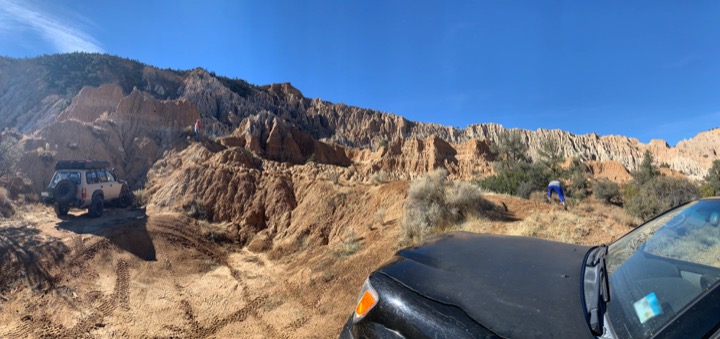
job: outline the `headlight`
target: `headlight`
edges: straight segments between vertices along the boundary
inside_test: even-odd
[[[363,285],[359,295],[357,305],[353,317],[353,323],[357,323],[362,319],[368,314],[370,310],[376,306],[379,299],[378,293],[376,291],[372,286],[367,278]]]

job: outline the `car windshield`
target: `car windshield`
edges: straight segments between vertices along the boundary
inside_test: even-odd
[[[682,206],[661,215],[639,227],[610,246],[607,258],[608,271],[610,275],[611,300],[608,306],[608,316],[616,331],[635,337],[651,337],[701,295],[717,284],[720,276],[720,206],[720,199],[699,201]]]
[[[50,188],[54,188],[57,184],[58,183],[63,180],[68,179],[75,183],[79,185],[81,183],[80,180],[80,173],[76,171],[57,171],[52,179],[50,184]]]

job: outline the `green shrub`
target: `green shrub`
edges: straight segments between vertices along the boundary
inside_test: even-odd
[[[523,136],[520,131],[514,130],[507,130],[498,136],[498,141],[490,146],[491,152],[496,153],[496,165],[500,166],[503,170],[507,170],[518,163],[529,163],[530,160],[527,154],[528,148],[527,142],[523,140]]]
[[[625,209],[629,215],[637,217],[643,220],[647,220],[666,210],[680,205],[686,202],[697,199],[699,196],[698,188],[687,180],[667,177],[655,177],[642,184],[635,182],[629,184],[625,191],[624,204]]]
[[[580,158],[574,158],[566,174],[569,176],[569,181],[565,188],[566,194],[570,197],[577,199],[585,199],[588,195],[589,185],[587,180],[588,176],[588,169]]]
[[[659,176],[660,174],[659,170],[654,164],[654,159],[651,152],[647,149],[644,154],[642,162],[639,168],[631,173],[635,181],[641,185]]]
[[[710,193],[710,189],[706,188],[704,189],[703,193],[708,194],[711,196],[720,195],[720,160],[714,160],[712,166],[708,171],[707,175],[704,177],[706,184],[712,188],[712,193]]]
[[[699,192],[700,196],[704,198],[707,197],[713,197],[719,194],[711,184],[707,183],[705,183],[700,187]]]
[[[564,159],[563,153],[560,145],[556,139],[549,138],[544,140],[541,144],[541,146],[538,152],[540,157],[539,162],[541,164],[548,170],[552,177],[557,178],[561,177],[564,171],[560,165]]]
[[[615,203],[619,202],[621,198],[620,193],[620,189],[618,185],[608,180],[603,179],[596,182],[593,187],[593,194],[596,199],[608,203]]]
[[[485,189],[493,192],[520,196],[527,199],[533,191],[544,189],[550,180],[550,174],[540,165],[519,162],[505,169],[499,168],[497,174],[480,180],[475,182]]]
[[[465,220],[468,216],[481,214],[483,210],[495,209],[493,205],[482,197],[480,190],[476,186],[463,182],[448,182],[447,177],[448,173],[444,170],[436,170],[419,179],[412,182],[404,208],[403,220],[401,220],[402,242],[406,244],[413,243],[424,240],[429,236],[440,233]]]

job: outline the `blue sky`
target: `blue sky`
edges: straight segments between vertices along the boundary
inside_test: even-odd
[[[382,0],[346,1],[211,1],[34,1],[0,0],[0,54],[13,57],[26,57],[77,50],[106,53],[130,58],[162,68],[187,69],[201,67],[225,76],[240,78],[257,85],[289,81],[308,97],[395,113],[411,120],[461,127],[477,123],[499,123],[507,127],[561,129],[577,134],[589,133],[626,135],[646,142],[657,137],[673,144],[720,125],[720,2],[520,1],[406,1]]]

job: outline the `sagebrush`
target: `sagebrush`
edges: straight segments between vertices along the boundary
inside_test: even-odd
[[[429,236],[443,232],[465,220],[471,215],[480,216],[483,211],[494,209],[494,205],[483,198],[480,188],[466,182],[456,182],[448,180],[448,173],[444,170],[436,170],[419,179],[412,182],[408,192],[408,196],[405,204],[403,217],[401,221],[401,241],[407,244],[413,243],[427,239]]]
[[[629,215],[637,217],[643,220],[648,220],[652,217],[664,211],[682,204],[699,198],[699,191],[697,187],[686,179],[682,179],[661,176],[648,179],[642,184],[636,182],[632,182],[626,186],[624,194],[624,206],[626,211]]]
[[[608,203],[619,203],[621,199],[620,190],[618,185],[606,179],[603,179],[596,182],[593,186],[593,194],[596,199],[603,202]]]

